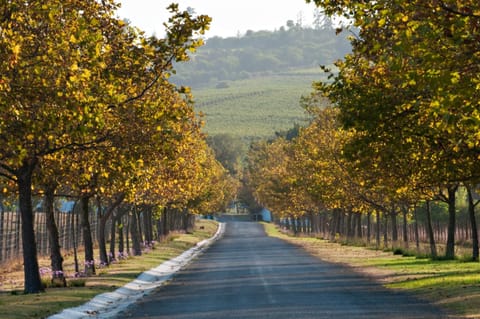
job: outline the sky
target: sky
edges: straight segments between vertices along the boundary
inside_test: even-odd
[[[206,34],[207,38],[215,36],[226,37],[232,37],[245,34],[247,30],[257,31],[262,30],[272,31],[286,25],[287,20],[297,21],[301,15],[303,25],[308,25],[312,23],[315,7],[312,3],[306,4],[304,0],[238,0],[234,1],[228,0],[117,0],[122,6],[118,12],[119,17],[129,19],[132,24],[151,34],[163,35],[163,24],[168,18],[168,13],[165,8],[174,1],[180,5],[180,9],[184,10],[188,7],[192,7],[197,14],[205,14],[213,18],[210,29]]]

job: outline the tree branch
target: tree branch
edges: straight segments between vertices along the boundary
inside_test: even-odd
[[[447,5],[444,1],[439,1],[439,4],[441,8],[448,12],[465,17],[471,17],[480,18],[480,15],[478,15],[474,14],[470,9],[468,10],[471,12],[461,11],[457,8],[449,7],[451,6]]]

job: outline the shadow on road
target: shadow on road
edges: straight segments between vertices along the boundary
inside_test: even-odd
[[[337,319],[348,318],[387,318],[391,319],[410,318],[447,318],[438,309],[409,295],[389,290],[346,268],[321,261],[295,246],[278,239],[267,237],[262,226],[253,222],[228,221],[224,237],[216,243],[203,255],[182,272],[168,285],[161,288],[157,293],[146,298],[135,307],[130,309],[124,316],[133,318],[208,319],[218,318],[279,319],[333,318]]]

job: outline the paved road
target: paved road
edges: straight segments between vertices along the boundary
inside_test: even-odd
[[[389,291],[359,275],[351,273],[348,269],[320,261],[298,248],[280,240],[266,236],[261,225],[250,222],[229,222],[224,236],[204,254],[177,275],[173,281],[125,311],[119,318],[217,319],[226,318],[230,319],[239,318],[249,319],[262,318],[282,319],[329,318],[341,319],[346,318],[445,318],[439,310],[414,298],[401,293]]]

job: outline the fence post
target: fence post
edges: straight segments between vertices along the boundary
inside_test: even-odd
[[[3,201],[0,197],[0,265],[3,261],[4,251],[3,252],[4,247],[4,245],[3,247],[5,233],[4,232],[4,216],[5,212],[3,204]]]
[[[21,228],[20,211],[17,210],[15,215],[16,215],[15,221],[14,224],[14,228],[15,230],[13,234],[14,238],[15,246],[15,257],[19,257],[21,256],[23,252],[21,246],[22,248],[22,241]]]

